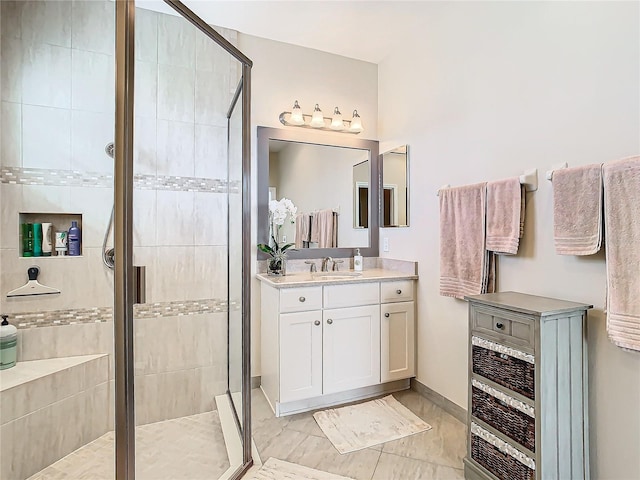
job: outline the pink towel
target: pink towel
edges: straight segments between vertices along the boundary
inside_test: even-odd
[[[440,190],[440,295],[453,297],[462,299],[466,295],[486,293],[493,290],[493,254],[485,249],[485,226],[486,182],[473,185]]]
[[[328,208],[315,213],[312,231],[312,236],[317,235],[318,248],[331,248],[335,247],[334,242],[334,212]],[[337,231],[336,236],[337,238]]]
[[[573,168],[553,171],[554,233],[555,249],[558,254],[565,255],[591,255],[600,250],[602,238],[602,164],[594,164]]]
[[[640,351],[640,176],[640,155],[608,164],[603,166],[605,232],[606,238],[605,247],[607,270],[607,331],[613,343],[623,348]]]
[[[513,177],[508,179],[487,183],[487,207],[486,218],[487,226],[486,249],[497,253],[508,254],[517,254],[524,218],[523,212],[524,198],[523,186],[520,184],[519,177]]]

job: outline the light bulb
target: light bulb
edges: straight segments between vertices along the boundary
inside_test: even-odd
[[[288,123],[298,126],[303,125],[305,123],[301,107],[299,105],[297,100],[296,100],[292,109],[290,117]]]
[[[318,104],[316,104],[313,112],[311,122],[310,121],[310,126],[316,128],[321,128],[325,126],[325,124],[322,112]]]
[[[358,113],[356,109],[353,112],[353,117],[350,124],[349,131],[357,133],[363,132],[363,128],[361,118]]]
[[[342,115],[339,110],[338,107],[335,107],[331,123],[330,128],[334,130],[342,130],[344,129],[344,125]]]

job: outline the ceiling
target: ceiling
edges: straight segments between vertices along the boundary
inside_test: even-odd
[[[209,24],[236,30],[242,33],[324,51],[377,64],[402,43],[408,32],[420,26],[420,16],[415,14],[420,2],[359,0],[354,1],[318,0],[275,1],[181,0],[192,10]],[[162,1],[139,0],[135,3],[144,8],[173,13]]]

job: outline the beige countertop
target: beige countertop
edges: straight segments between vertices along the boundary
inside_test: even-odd
[[[356,272],[349,270],[334,272],[297,272],[288,274],[284,276],[272,276],[262,273],[255,275],[258,279],[268,285],[278,288],[283,288],[307,286],[343,284],[362,283],[377,281],[412,280],[418,280],[418,275],[395,270],[379,268],[371,268],[360,272]]]

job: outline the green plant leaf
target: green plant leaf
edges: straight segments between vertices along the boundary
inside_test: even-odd
[[[281,251],[284,251],[289,249],[295,245],[294,243],[289,243],[282,247]],[[294,250],[296,249],[291,249]]]
[[[257,244],[258,249],[265,253],[269,254],[273,256],[275,252],[274,251],[269,245],[265,244]]]

